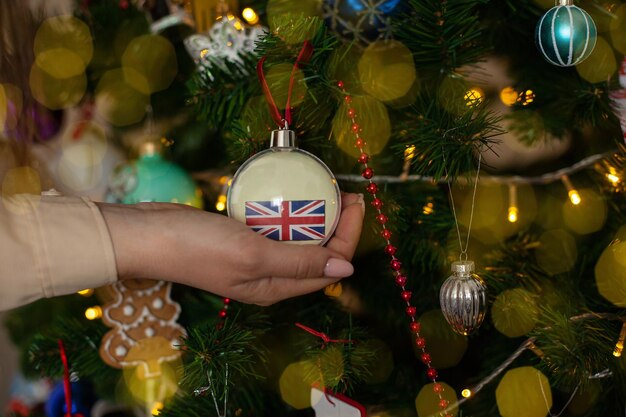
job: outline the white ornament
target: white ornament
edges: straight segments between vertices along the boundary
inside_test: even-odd
[[[241,21],[232,15],[224,16],[205,34],[194,34],[185,39],[184,43],[188,52],[199,67],[203,67],[209,64],[215,64],[226,70],[223,60],[238,64],[243,64],[240,54],[253,52],[255,48],[255,43],[264,33],[266,29],[260,26],[248,27],[244,26]]]
[[[366,410],[362,405],[342,395],[323,391],[315,387],[311,387],[311,407],[314,409],[316,417],[366,417]]]

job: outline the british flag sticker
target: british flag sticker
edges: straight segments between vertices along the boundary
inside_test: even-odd
[[[325,230],[325,200],[297,200],[293,201],[249,201],[245,203],[245,210],[246,224],[259,234],[278,241],[299,241],[322,240],[326,237]]]

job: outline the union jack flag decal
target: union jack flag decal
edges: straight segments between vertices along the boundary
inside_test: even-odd
[[[246,224],[256,232],[271,239],[281,241],[321,240],[325,238],[325,200],[298,200],[296,201],[252,201],[246,202],[245,207]]]

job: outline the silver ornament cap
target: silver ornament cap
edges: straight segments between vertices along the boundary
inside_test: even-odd
[[[442,312],[447,321],[455,332],[464,335],[469,335],[480,327],[484,319],[486,311],[486,286],[484,282],[478,275],[474,274],[474,261],[459,261],[452,264],[452,275],[446,279],[440,290],[440,304]]]

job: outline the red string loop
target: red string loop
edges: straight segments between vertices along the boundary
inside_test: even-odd
[[[71,410],[72,410],[71,389],[71,385],[68,361],[66,353],[63,342],[60,338],[58,341],[60,352],[60,354],[64,370],[64,376],[63,380],[64,384],[64,389],[66,405],[66,411],[65,417],[72,417]]]
[[[354,343],[354,340],[340,339],[331,339],[329,336],[322,332],[317,331],[309,327],[299,323],[295,323],[296,326],[313,335],[321,338],[323,342],[324,346],[329,343]]]
[[[285,114],[283,118],[274,100],[267,82],[263,68],[263,65],[267,56],[263,56],[259,61],[257,65],[257,74],[271,114],[272,118],[281,129],[286,129],[292,122],[291,98],[294,85],[296,72],[299,68],[300,64],[308,62],[311,59],[313,51],[313,46],[307,39],[304,43],[295,61],[291,72],[286,106],[285,107]]]

